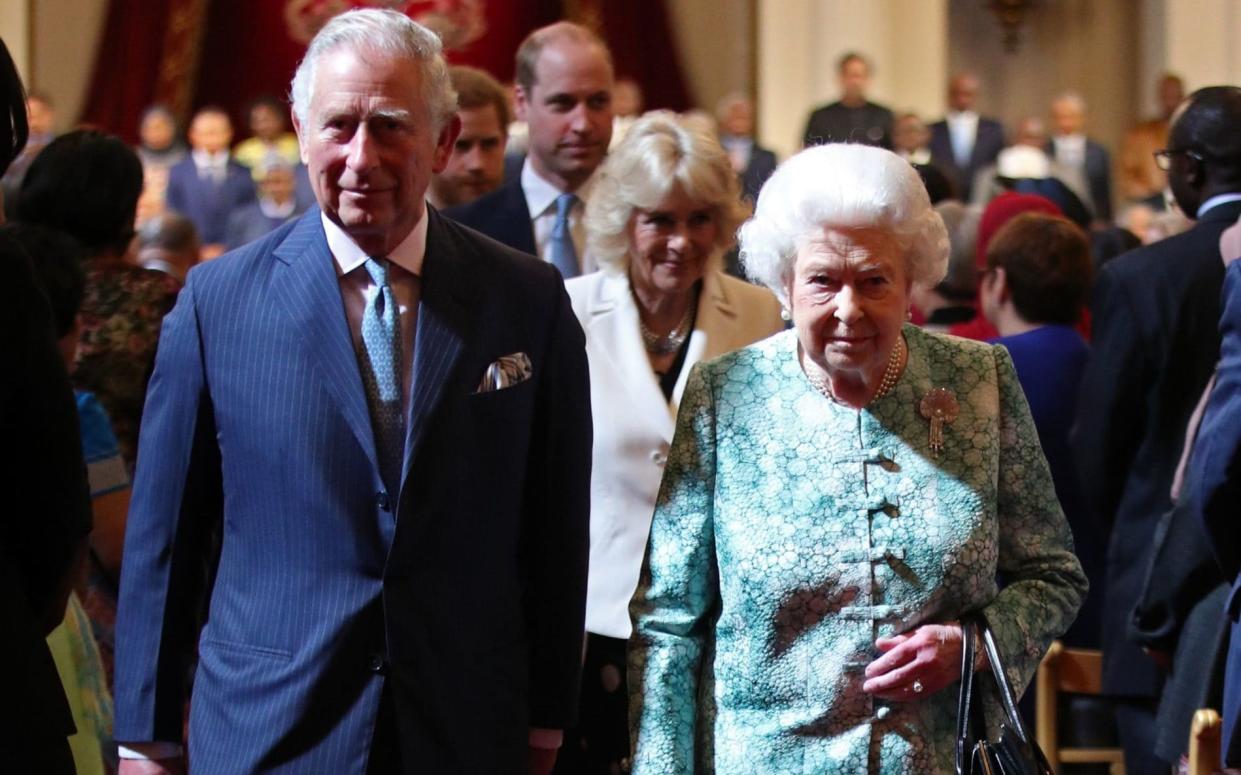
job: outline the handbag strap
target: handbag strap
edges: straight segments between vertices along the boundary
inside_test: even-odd
[[[983,637],[983,643],[999,693],[1002,706],[1006,714],[1009,727],[1014,731],[1023,743],[1029,744],[1031,739],[1026,730],[1014,698],[1013,692],[1001,659],[994,635],[984,615],[979,611],[972,615],[977,618],[977,624]]]
[[[974,732],[971,728],[974,680],[975,648],[975,621],[964,617],[961,620],[962,638],[962,665],[957,717],[956,744],[956,775],[967,775],[974,745]]]

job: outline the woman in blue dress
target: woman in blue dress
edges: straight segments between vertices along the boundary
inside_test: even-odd
[[[924,332],[906,324],[912,284],[933,285],[943,277],[948,247],[945,231],[912,167],[888,151],[856,145],[827,145],[805,150],[780,167],[761,192],[755,216],[740,231],[747,274],[773,291],[790,312],[794,328],[694,368],[685,390],[638,587],[631,605],[630,681],[634,773],[928,773],[952,771],[955,753],[956,688],[961,671],[961,615],[979,610],[990,621],[1015,688],[1026,686],[1049,642],[1068,628],[1087,588],[1013,364],[1003,348]]]

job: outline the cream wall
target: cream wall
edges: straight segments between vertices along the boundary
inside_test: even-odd
[[[698,107],[711,111],[720,98],[733,91],[751,92],[755,87],[753,73],[754,58],[753,9],[758,0],[671,0],[668,4],[669,21],[680,53],[681,65],[691,97]]]
[[[26,86],[46,92],[56,105],[58,130],[70,129],[79,116],[85,101],[96,50],[107,10],[107,0],[1,0],[0,5],[0,33],[13,54]]]
[[[0,36],[6,44],[24,82],[28,81],[30,76],[30,4],[29,0],[11,0],[0,4]]]
[[[760,140],[784,158],[799,148],[807,116],[813,108],[837,98],[836,64],[841,54],[856,50],[871,59],[874,69],[870,97],[898,111],[911,110],[928,116],[940,113],[947,70],[947,0],[758,0],[758,76]]]

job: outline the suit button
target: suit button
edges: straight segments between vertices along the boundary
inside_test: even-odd
[[[368,668],[372,673],[381,674],[386,674],[386,662],[382,655],[377,653],[373,653],[368,656]]]
[[[386,492],[381,491],[376,494],[376,502],[379,508],[384,511],[389,511],[391,507],[390,499]]]

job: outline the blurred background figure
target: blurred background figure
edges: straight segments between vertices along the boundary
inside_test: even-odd
[[[228,234],[228,221],[231,211],[255,200],[255,189],[250,171],[232,159],[229,150],[233,132],[230,118],[220,108],[209,107],[198,110],[191,122],[189,136],[191,151],[189,156],[170,168],[165,207],[187,217],[196,224],[202,243],[201,259],[206,261],[216,257],[226,249]]]
[[[976,313],[977,273],[975,252],[981,208],[967,206],[955,201],[944,201],[935,205],[935,211],[943,218],[950,245],[947,270],[943,280],[931,289],[915,285],[911,290],[912,304],[924,318],[922,329],[944,333],[953,325],[973,320]]]
[[[230,250],[258,239],[300,215],[304,210],[299,204],[296,194],[296,180],[294,168],[281,162],[270,164],[261,172],[258,187],[258,198],[235,207],[229,215],[225,241],[226,248]]]
[[[618,78],[614,84],[612,101],[613,105],[613,130],[609,150],[614,149],[620,142],[628,130],[645,111],[645,102],[643,92],[640,85],[633,78]]]
[[[292,167],[300,163],[300,152],[297,137],[288,127],[289,106],[272,97],[267,96],[256,99],[247,110],[249,128],[251,136],[237,145],[232,154],[238,163],[250,169],[257,184],[266,168],[274,164],[281,164]]]
[[[507,133],[511,117],[508,98],[501,84],[484,71],[467,66],[452,66],[450,70],[450,77],[458,99],[457,115],[462,125],[447,166],[443,171],[432,176],[428,191],[428,199],[437,209],[466,204],[498,188],[503,183]]]
[[[137,249],[137,264],[145,269],[162,272],[176,279],[183,285],[188,272],[198,261],[201,248],[196,228],[189,219],[177,213],[162,213],[147,220],[138,230]]]
[[[138,208],[138,221],[142,222],[164,210],[170,168],[184,159],[188,149],[180,136],[175,118],[169,109],[162,105],[153,105],[144,111],[139,126],[139,143],[136,150],[143,167],[144,185]]]
[[[1096,223],[1105,224],[1112,220],[1111,162],[1109,153],[1103,146],[1085,135],[1086,117],[1086,103],[1079,94],[1067,92],[1053,100],[1050,111],[1054,133],[1044,149],[1063,168],[1079,170],[1086,183],[1088,196],[1085,200]]]
[[[740,176],[743,197],[751,203],[756,201],[761,187],[776,168],[777,158],[773,152],[759,145],[754,138],[754,108],[752,100],[742,92],[732,92],[721,99],[716,107],[717,130],[720,142],[727,153],[731,167]]]
[[[1156,93],[1159,113],[1156,117],[1137,123],[1126,133],[1120,153],[1118,181],[1121,195],[1126,202],[1144,204],[1156,210],[1163,210],[1165,206],[1164,191],[1167,185],[1166,175],[1155,162],[1154,153],[1166,147],[1171,118],[1177,106],[1185,99],[1185,89],[1183,81],[1178,75],[1167,73],[1160,77],[1156,85]]]
[[[899,115],[895,121],[893,133],[894,150],[903,158],[915,165],[926,165],[932,163],[932,152],[929,146],[931,134],[922,119],[916,114],[910,112]]]
[[[838,60],[837,68],[840,91],[840,100],[816,109],[809,117],[803,137],[803,147],[830,142],[850,142],[892,148],[893,113],[888,107],[868,101],[866,93],[870,84],[871,70],[869,62],[859,53],[849,51]]]
[[[948,111],[945,118],[931,125],[929,143],[932,160],[950,179],[959,199],[970,202],[975,174],[979,170],[992,164],[1004,146],[1004,134],[1002,124],[994,119],[980,116],[975,109],[980,87],[979,79],[971,73],[959,73],[951,78],[948,88]]]
[[[33,90],[26,94],[26,107],[29,135],[25,147],[0,178],[0,186],[3,190],[4,200],[7,208],[6,215],[11,219],[14,213],[13,207],[24,176],[32,161],[44,147],[56,137],[56,115],[54,106],[49,96],[41,92]]]

